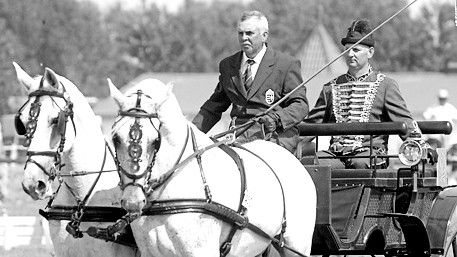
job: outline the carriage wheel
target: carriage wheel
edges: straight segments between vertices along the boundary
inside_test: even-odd
[[[449,217],[448,226],[446,233],[444,248],[444,255],[442,256],[449,257],[457,257],[457,209],[455,209],[453,214]]]
[[[453,233],[451,237],[446,239],[447,240],[446,243],[444,250],[445,250],[444,255],[446,257],[457,257],[457,231],[453,231]],[[456,223],[455,225],[457,225]]]

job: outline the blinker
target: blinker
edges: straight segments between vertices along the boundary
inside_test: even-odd
[[[15,119],[14,122],[16,131],[18,135],[25,135],[26,133],[26,129],[23,123],[20,118],[20,113],[19,113],[15,115]]]

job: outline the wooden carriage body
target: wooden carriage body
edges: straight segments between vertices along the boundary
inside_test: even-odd
[[[410,256],[441,256],[450,249],[455,247],[455,232],[452,232],[453,218],[457,201],[457,188],[447,186],[446,160],[444,150],[438,149],[438,163],[431,165],[425,160],[418,165],[397,167],[391,163],[386,169],[333,169],[329,166],[305,165],[316,185],[318,199],[316,224],[313,238],[312,255],[361,255]],[[361,135],[400,135],[406,133],[405,123],[392,123],[338,124],[302,124],[300,128],[301,136]],[[423,134],[449,134],[453,127],[447,122],[418,122]],[[397,158],[397,155],[385,155],[391,160]],[[374,158],[379,157],[370,152],[366,155]]]

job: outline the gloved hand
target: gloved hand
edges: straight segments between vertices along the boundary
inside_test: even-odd
[[[277,115],[273,114],[267,114],[258,118],[258,121],[259,123],[264,125],[265,133],[270,133],[276,130],[278,124],[279,118]]]
[[[430,164],[433,165],[436,163],[437,163],[438,159],[438,155],[436,150],[430,147],[428,147],[427,149],[426,147],[427,153],[427,159],[428,159]]]

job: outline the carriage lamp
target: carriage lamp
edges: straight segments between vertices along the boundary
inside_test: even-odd
[[[404,141],[400,147],[398,156],[402,164],[409,166],[412,166],[417,164],[423,159],[425,154],[425,150],[424,146],[421,142],[421,140],[413,139],[408,139]]]

